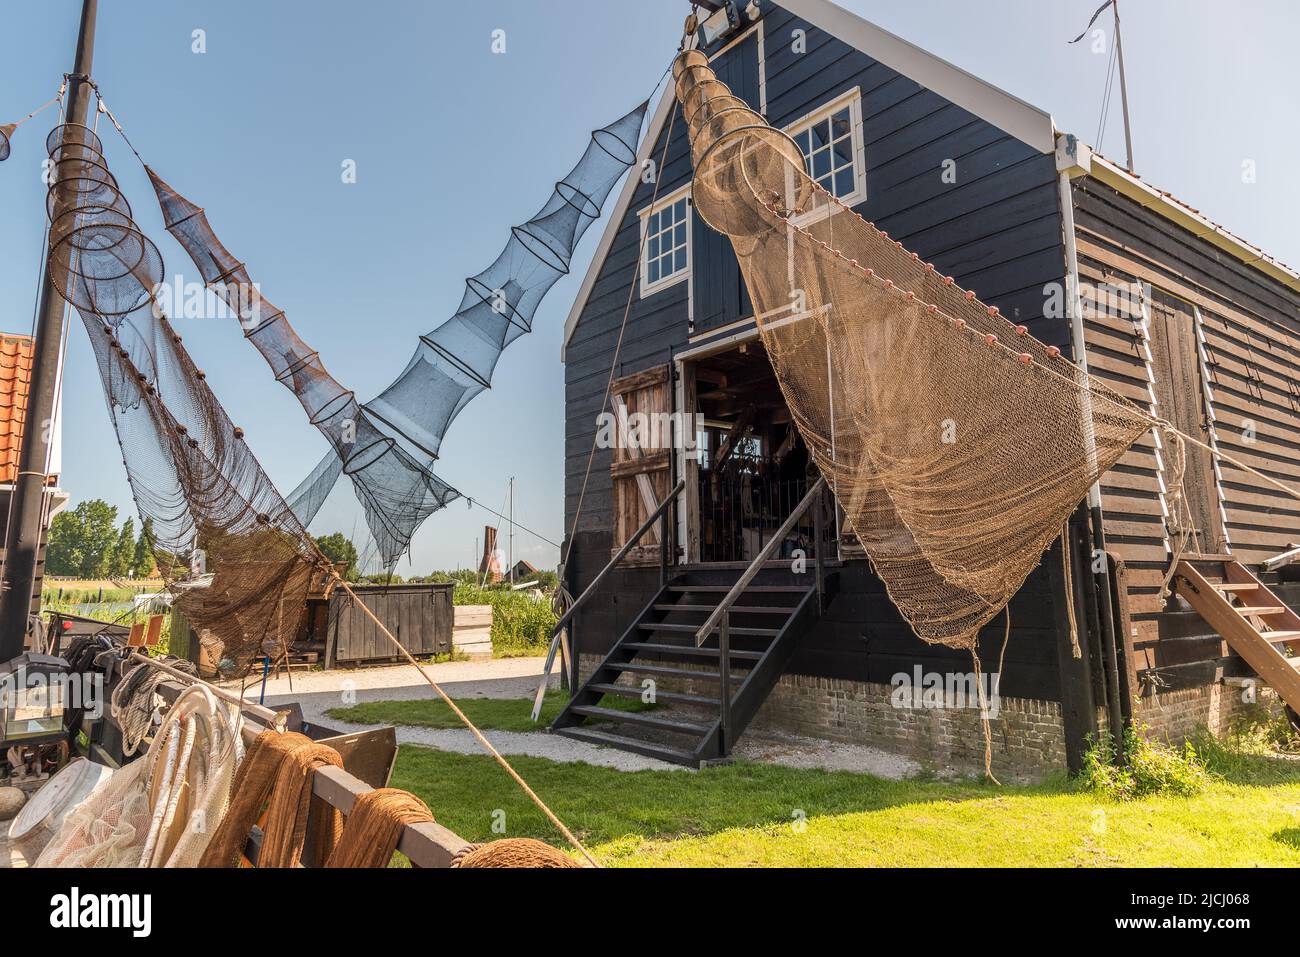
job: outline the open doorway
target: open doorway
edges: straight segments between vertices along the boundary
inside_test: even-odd
[[[817,480],[817,470],[794,425],[767,354],[757,338],[709,354],[681,360],[682,408],[696,415],[696,450],[682,460],[682,477],[687,480],[682,531],[689,563],[748,563],[758,556]],[[814,531],[811,519],[789,530],[773,555],[773,559],[788,559],[800,549],[809,555]]]

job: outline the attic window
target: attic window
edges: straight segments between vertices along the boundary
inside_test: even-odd
[[[689,186],[657,202],[640,213],[643,248],[641,263],[641,297],[661,291],[687,278],[690,270],[691,262]]]
[[[861,98],[859,89],[855,88],[789,125],[786,130],[798,145],[804,156],[809,173],[815,181],[847,206],[854,206],[866,200],[865,167],[861,112]]]

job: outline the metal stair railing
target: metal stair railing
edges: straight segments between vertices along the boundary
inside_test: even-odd
[[[731,715],[730,658],[729,637],[731,608],[770,559],[790,532],[814,504],[818,506],[813,513],[816,587],[819,613],[824,610],[824,557],[823,528],[824,516],[822,506],[827,481],[823,475],[810,489],[798,505],[741,575],[735,584],[695,634],[696,646],[701,646],[716,628],[719,636],[720,704],[720,739],[725,742],[730,741]]]
[[[675,517],[675,507],[677,498],[687,485],[683,478],[669,492],[665,498],[629,538],[559,619],[553,631],[540,683],[536,692],[531,718],[534,722],[538,720],[550,674],[565,631],[577,610],[627,554],[656,523],[661,523],[659,534],[660,546],[660,588],[666,585],[670,551],[670,531],[676,523],[668,520],[666,513],[672,508]],[[570,640],[567,644],[565,659],[569,666],[570,695],[576,695],[578,688],[578,668],[576,644]]]

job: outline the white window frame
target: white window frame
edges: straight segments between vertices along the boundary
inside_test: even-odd
[[[854,180],[854,189],[848,194],[837,199],[843,205],[853,207],[866,201],[868,197],[866,178],[865,148],[862,127],[862,101],[860,87],[855,86],[784,127],[784,131],[793,138],[806,129],[842,110],[847,105],[850,111]],[[812,213],[795,221],[800,222],[825,214]],[[813,171],[809,168],[808,175],[813,178]]]
[[[689,184],[658,200],[638,212],[640,228],[640,252],[639,273],[640,299],[663,291],[691,278],[693,269],[693,204]],[[649,262],[647,229],[650,216],[674,205],[684,198],[686,200],[685,241],[686,262],[684,268],[673,272],[669,276],[650,281],[648,277]]]

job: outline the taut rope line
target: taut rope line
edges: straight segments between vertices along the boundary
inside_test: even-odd
[[[360,598],[346,581],[334,571],[332,565],[328,565],[332,576],[408,662],[417,669],[428,684],[442,699],[479,742],[562,834],[586,859],[593,868],[601,866],[583,844],[555,814],[464,713],[450,696],[431,678],[420,663],[416,660]]]

